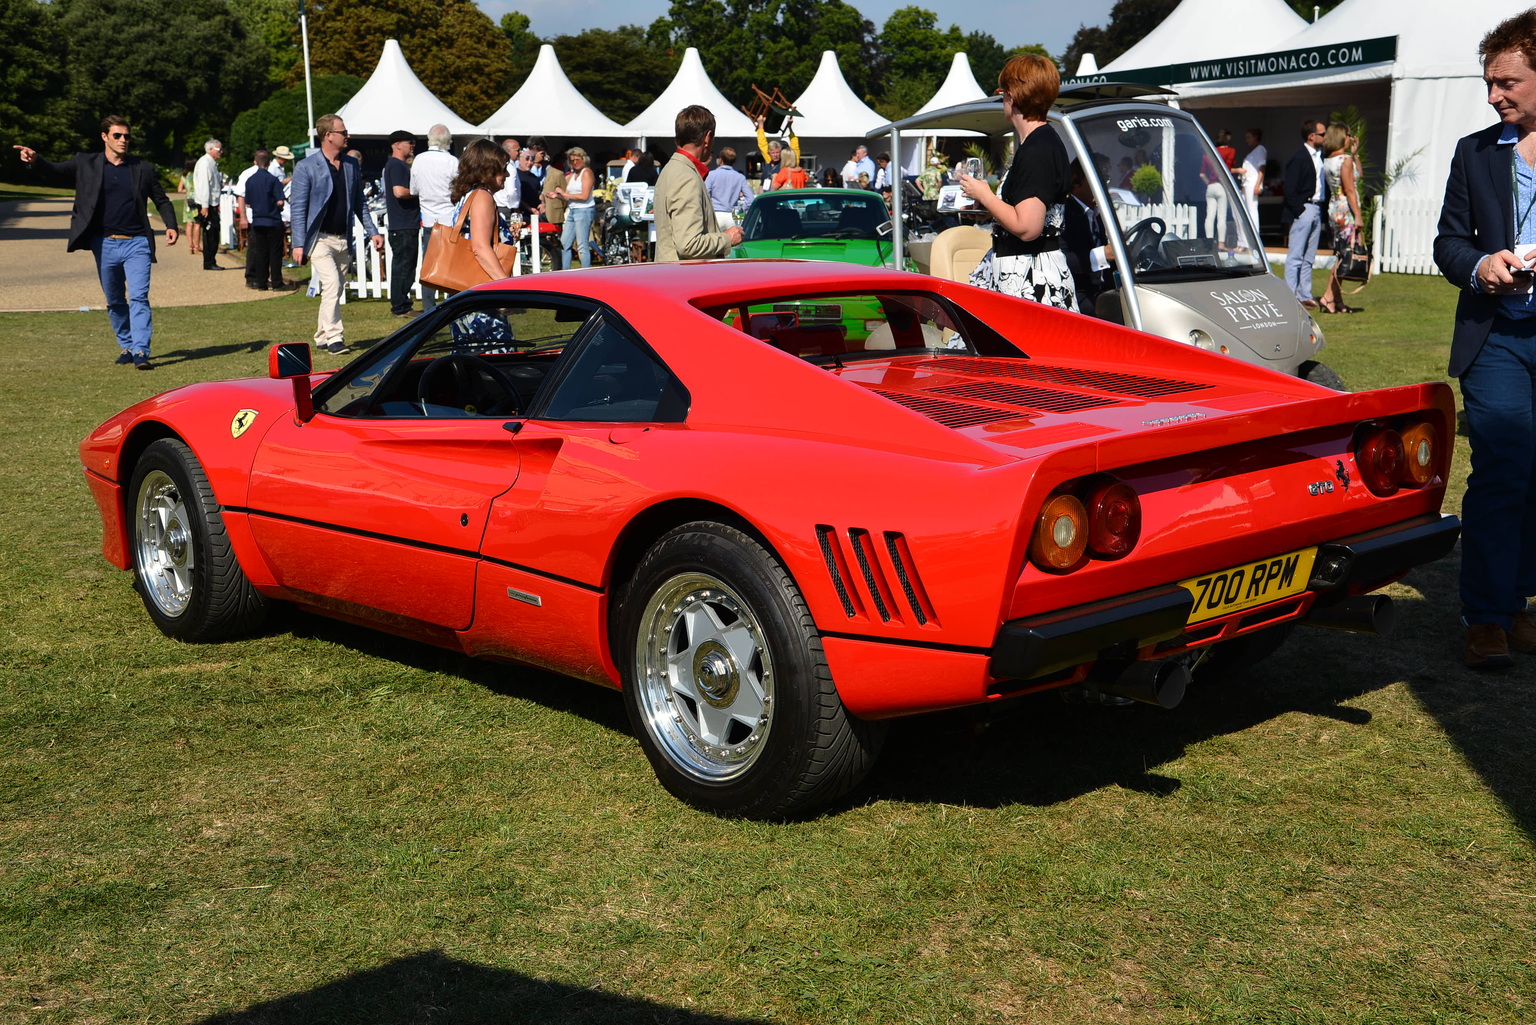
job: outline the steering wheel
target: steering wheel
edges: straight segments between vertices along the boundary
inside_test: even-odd
[[[422,371],[418,384],[418,399],[425,414],[429,405],[457,407],[472,415],[499,416],[511,414],[517,409],[519,398],[517,386],[507,374],[493,364],[479,357],[467,354],[448,354],[435,359]],[[446,396],[446,401],[433,401],[435,393],[440,400]]]
[[[1142,219],[1124,232],[1123,243],[1129,261],[1134,271],[1144,271],[1150,269],[1156,265],[1162,238],[1166,231],[1166,221],[1155,216]]]

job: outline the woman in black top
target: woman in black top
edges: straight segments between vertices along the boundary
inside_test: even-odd
[[[1043,56],[1027,54],[1011,58],[999,76],[1004,111],[1020,140],[998,196],[985,181],[963,173],[960,180],[963,191],[994,217],[993,248],[973,273],[971,284],[1077,312],[1076,292],[1060,239],[1071,181],[1067,149],[1045,119],[1059,92],[1059,75],[1053,62]]]

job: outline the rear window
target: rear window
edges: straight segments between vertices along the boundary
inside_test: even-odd
[[[899,352],[917,353],[935,351],[970,354],[976,353],[963,325],[946,304],[929,295],[896,294],[863,294],[784,299],[735,307],[725,312],[725,321],[748,334],[787,353],[816,362],[860,358],[888,357]]]

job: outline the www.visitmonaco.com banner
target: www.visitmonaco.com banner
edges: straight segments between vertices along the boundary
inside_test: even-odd
[[[1113,82],[1130,82],[1152,85],[1175,85],[1254,78],[1309,72],[1336,71],[1395,60],[1397,37],[1391,36],[1299,49],[1145,68],[1085,76],[1064,80],[1061,86],[1063,90]]]

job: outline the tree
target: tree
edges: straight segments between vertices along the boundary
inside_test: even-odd
[[[509,47],[513,81],[521,81],[533,69],[542,41],[530,30],[531,22],[528,16],[519,12],[514,11],[503,15],[499,25]]]
[[[750,102],[754,83],[767,91],[777,88],[791,98],[803,90],[815,75],[823,51],[833,50],[849,86],[858,94],[867,96],[875,80],[877,51],[873,25],[842,0],[673,0],[667,18],[655,21],[646,32],[650,45],[675,51],[694,45],[714,83],[734,104]]]
[[[1100,67],[1119,56],[1142,39],[1160,24],[1178,4],[1178,0],[1118,0],[1110,12],[1109,24],[1101,28],[1080,27],[1061,59],[1061,65],[1068,76],[1074,75],[1084,53],[1093,53]]]
[[[637,26],[622,26],[616,30],[588,29],[577,35],[562,35],[551,41],[564,72],[581,95],[609,117],[622,124],[640,115],[670,83],[680,62],[653,49],[648,45],[644,29]]]
[[[268,80],[275,88],[302,78],[302,47],[299,34],[297,0],[229,0],[229,4],[246,28],[247,32],[262,39],[268,50]]]
[[[964,49],[966,40],[957,26],[951,25],[947,33],[938,31],[936,14],[919,7],[904,7],[893,12],[886,21],[878,37],[883,74],[892,80],[913,82],[926,80],[931,83],[930,92],[938,87],[947,73],[954,53]]]
[[[315,74],[369,74],[377,64],[386,39],[396,39],[416,75],[441,101],[470,122],[479,122],[496,111],[510,91],[513,68],[504,33],[470,0],[310,0],[311,66]]]
[[[973,75],[980,86],[987,91],[994,87],[998,76],[1010,55],[996,39],[988,33],[977,31],[966,36],[964,47],[970,62]]]
[[[234,164],[243,167],[258,147],[271,149],[284,144],[290,145],[307,141],[310,124],[305,86],[301,83],[278,91],[254,108],[246,111],[236,117],[230,130],[226,155]],[[349,75],[315,76],[312,81],[316,116],[336,110],[350,100],[363,85],[364,79]]]
[[[32,146],[59,158],[76,148],[67,141],[69,117],[64,104],[66,50],[64,40],[57,30],[54,6],[34,0],[0,0],[0,138]],[[20,172],[20,162],[9,144],[4,151],[6,172]]]
[[[110,112],[126,117],[136,130],[135,148],[178,166],[182,157],[200,151],[204,138],[225,134],[235,113],[251,106],[267,94],[268,53],[262,40],[249,33],[224,0],[68,0],[59,19],[59,32],[69,43],[67,95],[74,129],[94,145],[99,137],[99,119]]]

